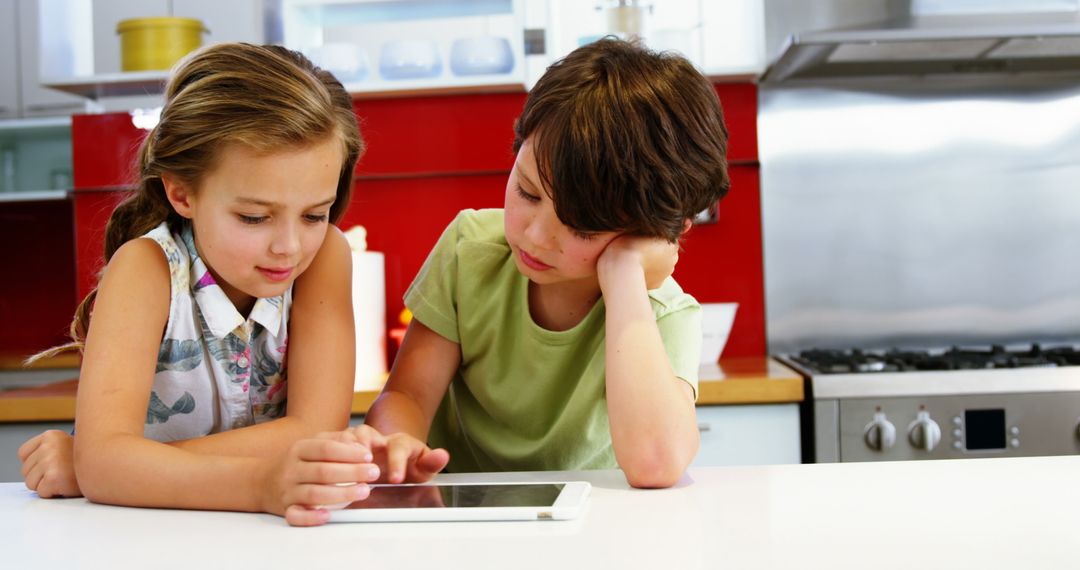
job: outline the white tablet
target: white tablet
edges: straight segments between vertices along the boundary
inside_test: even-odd
[[[587,501],[591,487],[589,483],[580,481],[552,483],[486,483],[374,485],[368,498],[330,512],[330,522],[383,522],[565,520],[576,518]]]

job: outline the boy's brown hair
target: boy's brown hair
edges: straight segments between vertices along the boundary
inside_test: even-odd
[[[682,233],[685,220],[706,209],[713,209],[730,187],[726,156],[728,136],[718,98],[711,84],[684,58],[675,54],[654,52],[634,43],[606,37],[577,49],[548,68],[529,94],[521,116],[515,124],[514,153],[530,137],[542,181],[550,191],[557,217],[567,226],[581,232],[616,231],[676,241]]]

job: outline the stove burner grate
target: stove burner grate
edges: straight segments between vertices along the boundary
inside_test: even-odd
[[[818,373],[829,374],[988,369],[1003,368],[1050,367],[1080,365],[1080,350],[1070,345],[1045,349],[1034,343],[1028,350],[1009,350],[997,344],[987,349],[978,349],[954,347],[941,352],[892,349],[882,352],[861,350],[811,349],[803,351],[792,359]]]

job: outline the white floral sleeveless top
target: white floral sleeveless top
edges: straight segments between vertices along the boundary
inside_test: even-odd
[[[286,362],[288,319],[292,289],[277,297],[258,299],[247,319],[240,314],[214,279],[197,253],[190,224],[185,224],[180,233],[172,233],[163,223],[142,237],[154,240],[165,252],[171,273],[171,296],[168,321],[160,348],[144,431],[145,437],[164,442],[203,436],[267,421],[283,416],[286,408],[287,383]]]

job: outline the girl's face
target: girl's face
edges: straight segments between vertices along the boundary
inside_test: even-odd
[[[323,242],[327,231],[329,210],[334,202],[343,159],[340,141],[334,136],[325,141],[303,148],[260,154],[243,145],[231,145],[224,148],[217,164],[204,178],[197,193],[163,176],[167,193],[176,211],[193,222],[197,249],[216,281],[241,313],[246,315],[256,298],[277,296],[285,292],[300,274],[307,269]]]
[[[507,240],[513,252],[517,269],[532,281],[540,285],[561,282],[595,279],[597,260],[609,243],[620,234],[613,232],[584,234],[565,226],[556,216],[553,203],[547,192],[541,185],[531,144],[528,138],[520,147],[515,164],[509,177],[504,202],[504,228]]]

